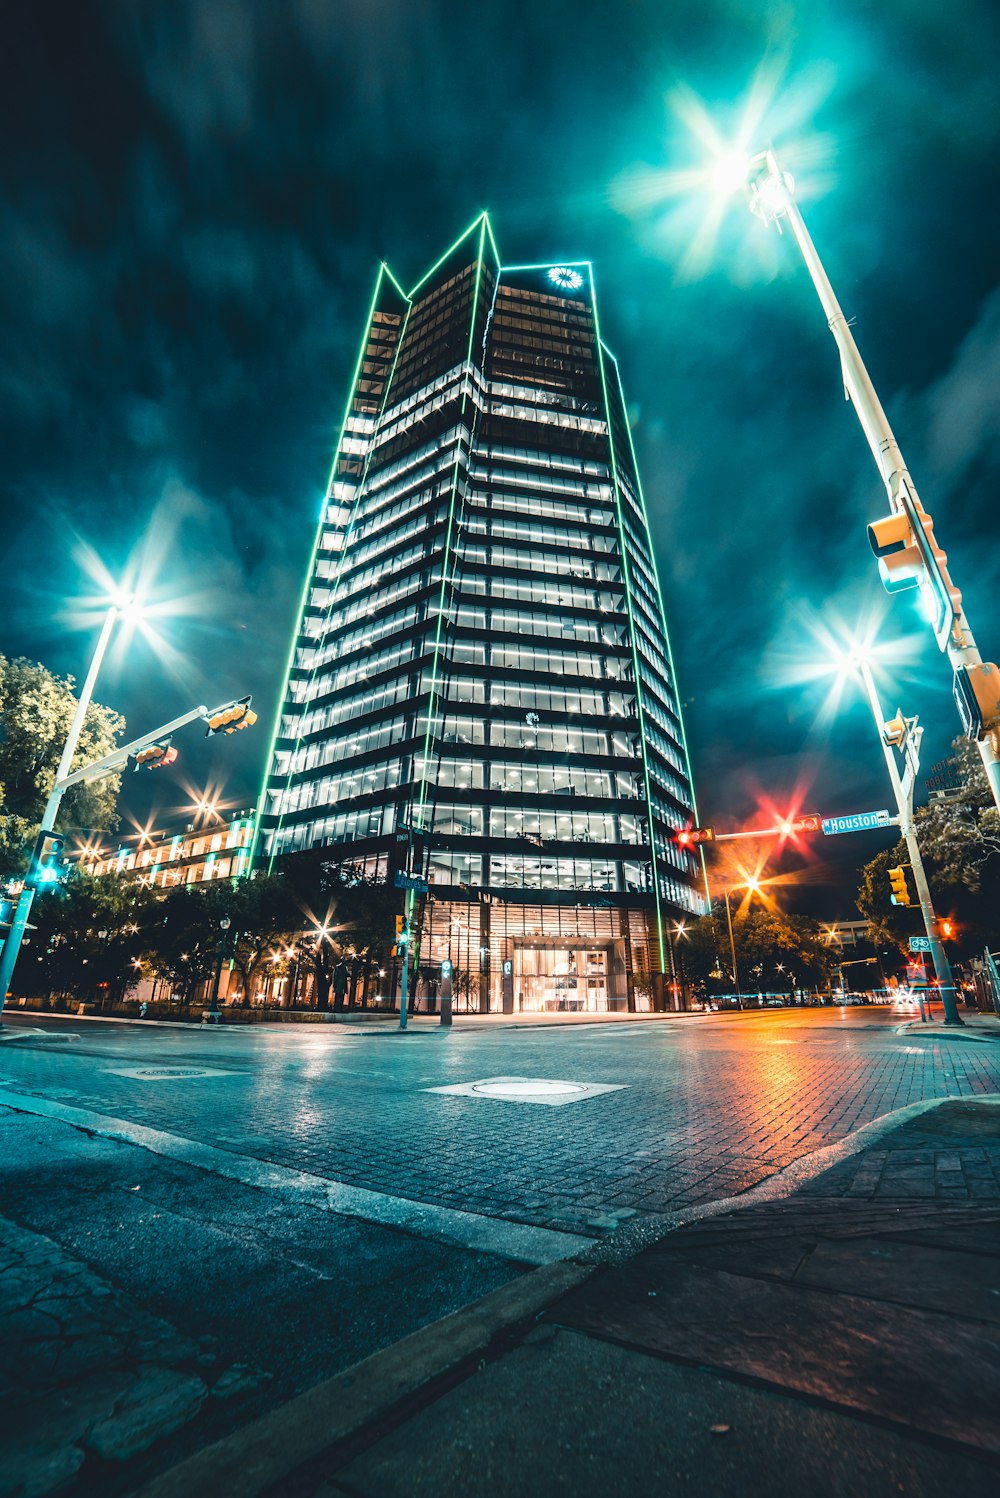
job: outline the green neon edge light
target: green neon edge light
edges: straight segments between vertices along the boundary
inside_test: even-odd
[[[448,582],[461,445],[457,440],[449,496],[449,508],[442,562],[442,571],[427,710],[427,724],[422,755],[418,815],[421,828],[428,795],[428,765],[439,673],[440,646],[443,625],[445,598]],[[489,227],[488,215],[483,213],[466,231],[432,269],[438,269],[462,242],[479,226],[479,242],[476,261],[476,273],[470,308],[470,319],[466,358],[466,366],[471,365],[473,344],[478,313],[486,232]],[[409,917],[414,901],[414,893],[411,889],[406,895],[406,910]],[[463,415],[467,404],[467,396],[463,393],[461,407]],[[490,240],[495,250],[495,242],[490,230]],[[422,285],[429,279],[425,276],[418,285]]]
[[[648,764],[645,748],[645,723],[643,710],[640,671],[635,636],[635,625],[631,604],[631,585],[618,486],[617,462],[613,437],[604,358],[605,353],[614,366],[619,395],[624,405],[617,360],[601,339],[592,263],[585,260],[561,260],[509,266],[502,266],[488,213],[483,212],[463,231],[408,293],[404,292],[400,283],[384,261],[380,266],[364,332],[326,488],[326,497],[335,474],[365,352],[367,348],[383,278],[388,278],[395,290],[408,305],[393,359],[393,365],[387,380],[379,418],[385,410],[399,353],[404,339],[405,328],[416,292],[424,285],[470,235],[479,227],[480,235],[476,265],[476,279],[471,304],[469,336],[466,363],[471,364],[473,342],[478,309],[485,241],[487,233],[498,271],[498,281],[503,274],[547,269],[556,263],[585,268],[588,274],[594,315],[598,361],[608,429],[609,449],[615,486],[615,502],[621,551],[631,646],[635,676],[636,696],[643,750],[643,770],[647,801],[647,818],[649,822],[651,859],[653,864],[654,884],[661,972],[665,966],[662,912],[654,829],[652,823],[651,793]],[[267,759],[259,804],[255,811],[253,836],[249,850],[248,865],[252,866],[256,853],[268,782],[287,692],[289,678],[292,670],[304,614],[313,577],[315,562],[326,521],[327,498],[325,498],[312,550],[299,608],[296,631],[289,654]],[[427,715],[427,724],[422,762],[419,808],[421,816],[426,805],[428,791],[427,768],[439,671],[439,663],[444,601],[447,584],[457,489],[459,455],[457,451],[453,469],[448,518],[442,569],[442,576]],[[676,676],[667,626],[658,571],[649,533],[648,517],[631,434],[626,420],[626,427],[637,483],[651,565],[660,608],[661,621],[676,694]],[[689,751],[679,701],[677,709],[693,805],[697,816]],[[407,909],[411,911],[415,893],[410,890],[407,894]],[[355,496],[355,505],[363,489],[364,478],[362,474]],[[462,410],[466,408],[467,397],[463,395]],[[339,577],[339,565],[338,575],[334,580],[334,595]],[[328,608],[332,607],[334,599],[332,595]],[[704,855],[702,849],[702,865],[704,873]],[[343,551],[339,560],[342,566]],[[708,889],[706,871],[706,894]]]
[[[693,811],[697,822],[699,818],[695,787],[677,679],[656,556],[654,551],[639,467],[630,425],[626,417],[625,425],[635,474],[642,516],[645,528],[650,562],[660,610],[660,620],[663,631],[671,673],[671,683],[674,693],[676,713],[681,729],[681,740],[685,758]],[[706,896],[711,909],[711,900],[705,856],[704,845],[698,845]],[[610,350],[604,349],[614,366],[623,410],[625,406],[618,362]]]
[[[660,972],[666,971],[666,959],[655,831],[653,820],[641,678],[635,635],[635,626],[631,601],[631,583],[619,488],[618,467],[608,393],[603,342],[601,338],[596,289],[592,265],[588,265],[598,361],[605,408],[615,507],[619,536],[631,650],[633,660],[634,682],[642,752],[643,770],[653,876]]]
[[[276,745],[287,697],[288,686],[302,629],[304,615],[314,577],[315,563],[325,526],[330,492],[340,457],[347,424],[350,417],[384,279],[388,277],[397,291],[400,285],[383,261],[379,269],[332,460],[314,541],[310,555],[296,619],[296,623],[281,688],[257,806],[255,810],[253,831],[246,866],[252,869],[255,863],[260,835],[260,824],[265,811],[267,791]],[[382,403],[383,410],[409,313],[408,305]],[[327,609],[332,608],[343,555],[342,550]],[[355,505],[363,487],[363,476],[355,495]],[[274,856],[272,852],[268,867],[273,867]],[[292,777],[289,770],[286,787]],[[278,827],[282,819],[279,815]]]

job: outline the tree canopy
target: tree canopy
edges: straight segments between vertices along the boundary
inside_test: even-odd
[[[962,738],[954,740],[950,764],[952,787],[944,796],[915,811],[915,828],[936,912],[954,919],[959,950],[969,953],[997,940],[997,904],[1000,897],[1000,822],[976,746]],[[888,878],[888,868],[910,861],[904,841],[882,851],[861,868],[857,904],[875,941],[892,943],[905,953],[909,936],[923,932],[919,909],[891,905]]]
[[[36,662],[0,656],[0,875],[16,875],[24,871],[55,777],[58,764],[78,701],[72,677],[60,678]],[[93,783],[73,787],[65,794],[57,823],[59,829],[85,828],[112,831],[117,828],[116,801],[120,786],[120,775],[111,775]],[[72,768],[78,768],[112,752],[126,724],[120,714],[93,701],[88,708]]]
[[[733,914],[733,933],[741,988],[743,992],[758,991],[779,992],[828,984],[833,964],[830,948],[823,942],[818,924],[804,917],[791,916],[752,905]],[[727,991],[731,989],[731,961],[725,909],[720,905],[712,914],[693,922],[679,948],[686,974],[707,991]]]

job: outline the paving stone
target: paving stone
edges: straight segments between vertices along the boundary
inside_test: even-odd
[[[0,1498],[45,1498],[64,1489],[71,1483],[85,1460],[85,1454],[79,1447],[72,1445],[54,1447],[44,1445],[19,1449],[15,1447],[6,1449],[3,1456],[3,1469],[0,1475]]]
[[[140,1370],[137,1378],[121,1398],[112,1414],[94,1425],[86,1438],[86,1448],[107,1460],[124,1462],[184,1425],[198,1413],[208,1393],[207,1387],[200,1378],[161,1368],[146,1368]]]

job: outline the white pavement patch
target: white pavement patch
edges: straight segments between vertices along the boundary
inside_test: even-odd
[[[562,1080],[516,1077],[497,1077],[458,1084],[423,1089],[430,1093],[507,1102],[537,1104],[548,1106],[564,1106],[608,1092],[625,1089],[627,1084],[604,1084]]]
[[[405,1232],[418,1237],[455,1244],[466,1249],[536,1266],[571,1258],[592,1247],[595,1239],[388,1195],[234,1153],[150,1127],[41,1097],[0,1088],[0,1106],[64,1122],[105,1137],[123,1140],[161,1156],[261,1189],[291,1192],[306,1205]]]

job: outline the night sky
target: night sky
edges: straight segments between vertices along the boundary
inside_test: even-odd
[[[255,732],[208,744],[194,728],[181,741],[183,773],[130,777],[122,829],[171,815],[211,787],[233,808],[253,804],[327,472],[379,259],[410,285],[480,210],[488,207],[505,262],[593,259],[605,336],[620,360],[661,573],[702,819],[733,828],[775,806],[833,813],[888,805],[874,729],[850,686],[832,714],[828,679],[802,681],[823,630],[872,626],[908,645],[883,678],[887,706],[921,714],[925,766],[944,755],[956,727],[948,670],[911,598],[884,601],[864,525],[885,512],[884,491],[840,383],[837,354],[795,245],[751,217],[737,196],[712,234],[702,117],[732,138],[753,101],[753,148],[777,148],[948,556],[985,658],[1000,656],[997,478],[1000,473],[1000,11],[985,1],[773,4],[705,0],[451,4],[444,0],[142,0],[64,5],[36,1],[6,8],[0,149],[0,279],[6,354],[0,366],[4,589],[0,649],[82,677],[93,638],[96,557],[115,576],[142,558],[162,644],[134,640],[126,660],[111,660],[98,693],[140,730],[195,705],[252,690],[262,720]],[[821,860],[869,857],[885,840],[841,839],[816,849],[807,895],[829,915],[853,914],[843,869]]]

